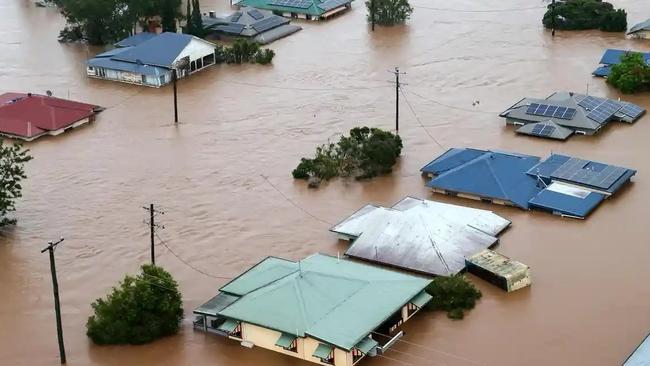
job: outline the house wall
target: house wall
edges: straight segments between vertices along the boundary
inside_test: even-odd
[[[154,87],[159,87],[171,81],[170,73],[157,76],[152,76],[139,74],[116,70],[101,68],[87,67],[87,74],[89,77],[122,82],[132,84],[142,85]]]
[[[642,30],[642,31],[635,32],[633,36],[636,38],[646,39],[650,39],[650,30]]]
[[[321,342],[309,337],[302,338],[298,336],[297,341],[297,352],[289,351],[275,345],[282,332],[277,331],[251,324],[242,322],[242,330],[243,340],[252,343],[257,346],[277,352],[322,365],[330,365],[322,362],[317,358],[311,356]],[[352,356],[350,352],[335,348],[334,353],[335,366],[352,366]]]
[[[188,57],[190,62],[195,61],[211,54],[215,56],[215,46],[211,43],[207,41],[196,39],[192,39],[188,45],[183,50],[173,62],[177,62],[186,57]],[[198,71],[203,68],[201,68],[191,72],[192,73]]]

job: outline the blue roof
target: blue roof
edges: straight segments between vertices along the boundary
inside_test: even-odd
[[[124,52],[120,53],[113,58],[114,60],[123,61],[134,63],[140,63],[168,68],[171,68],[174,61],[183,50],[189,44],[193,37],[191,35],[168,32],[166,32],[141,43],[136,47],[131,47]]]
[[[475,195],[481,197],[499,199],[510,202],[522,208],[527,209],[529,199],[541,190],[536,179],[532,179],[525,173],[539,162],[540,157],[475,150],[469,154],[458,151],[454,154],[445,154],[428,165],[438,166],[451,168],[431,180],[427,185],[432,188]],[[458,158],[476,154],[476,152],[481,152],[476,158],[463,162]]]
[[[436,159],[429,163],[421,169],[421,172],[435,174],[433,175],[438,175],[474,159],[484,154],[486,151],[467,148],[452,148]]]
[[[591,73],[595,76],[604,77],[610,76],[609,75],[611,72],[611,67],[607,66],[603,66],[599,67]]]
[[[115,46],[120,47],[129,47],[136,46],[140,44],[157,36],[157,33],[147,32],[142,32],[133,35],[116,43]]]
[[[95,58],[105,58],[114,56],[120,53],[124,52],[129,49],[127,48],[115,48],[113,49],[97,55],[96,54]]]
[[[88,66],[110,69],[129,72],[137,74],[156,76],[162,75],[168,72],[169,70],[165,68],[141,64],[120,61],[112,59],[108,57],[97,57],[87,61]]]
[[[583,198],[560,193],[549,189],[544,189],[529,201],[531,207],[541,208],[552,212],[584,218],[605,199],[605,195],[600,193],[590,192],[587,196]]]
[[[554,172],[561,166],[568,161],[571,157],[558,154],[553,154],[548,158],[530,169],[527,173],[528,174],[534,177],[539,176],[545,179],[550,179],[553,172]]]
[[[647,366],[650,362],[650,333],[644,340],[630,356],[626,360],[622,366]]]

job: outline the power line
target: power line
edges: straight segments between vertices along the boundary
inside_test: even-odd
[[[231,280],[233,278],[231,277],[217,276],[206,272],[196,267],[190,263],[183,259],[177,254],[167,245],[165,241],[161,239],[159,235],[155,233],[156,237],[159,239],[160,243],[168,249],[170,253],[174,256],[181,262],[190,268],[197,272],[209,277],[217,279]]]
[[[423,124],[412,106],[405,95],[403,90],[402,89],[402,94],[404,97],[404,99],[411,112],[419,124],[420,126],[430,138],[433,141],[442,149],[445,150],[444,146],[435,139]]]
[[[411,90],[406,91],[422,99],[441,106],[451,109],[463,111],[473,113],[492,114],[497,114],[500,112],[482,111],[478,110],[474,110],[467,108],[459,107],[451,105],[446,104],[442,102],[425,97]]]
[[[391,347],[386,350],[387,351],[396,352],[407,356],[424,360],[430,363],[431,362],[432,362],[430,358],[416,355],[406,352],[401,351],[394,348],[395,347]],[[439,363],[435,362],[432,364],[437,365],[442,365]]]
[[[296,208],[298,209],[307,215],[320,222],[326,224],[330,226],[334,225],[312,214],[297,204],[287,196],[272,183],[270,181],[267,177],[262,174],[259,175],[275,190],[287,201]]]
[[[413,364],[405,361],[403,361],[393,358],[378,354],[377,353],[377,357],[379,357],[387,359],[392,361],[397,362],[404,365],[413,366]]]
[[[256,88],[277,89],[283,90],[306,91],[345,91],[364,90],[386,88],[390,86],[384,85],[361,87],[346,87],[336,88],[332,87],[326,88],[315,88],[293,87],[280,86],[261,84],[252,83],[236,81],[232,80],[220,80],[223,82],[244,86]]]
[[[486,9],[482,10],[464,9],[437,8],[435,7],[421,6],[413,5],[413,8],[431,10],[445,12],[449,12],[472,13],[496,13],[513,12],[533,10],[540,9],[545,9],[545,6],[537,7],[518,8],[504,9]]]

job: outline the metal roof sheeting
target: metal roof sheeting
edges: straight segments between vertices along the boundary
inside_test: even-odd
[[[217,327],[217,329],[226,333],[230,333],[234,331],[237,327],[239,324],[239,322],[235,320],[231,319],[226,319],[222,324]]]
[[[371,338],[367,337],[358,342],[354,347],[355,348],[359,350],[363,353],[366,354],[369,352],[378,345],[378,342]]]
[[[319,343],[318,347],[317,347],[312,355],[314,357],[316,357],[322,359],[327,359],[330,355],[333,350],[333,347],[329,345],[321,343]]]
[[[284,348],[289,348],[293,342],[297,337],[294,335],[286,333],[282,333],[281,335],[276,342],[275,345]]]
[[[411,300],[411,303],[415,305],[419,308],[421,308],[429,302],[433,297],[426,292],[427,291],[423,291]]]
[[[607,49],[604,53],[599,62],[602,66],[598,67],[592,74],[595,76],[605,77],[609,75],[611,71],[611,65],[615,65],[620,63],[623,56],[628,53],[640,53],[647,64],[650,65],[650,52],[646,53],[626,50],[612,49]]]
[[[644,340],[626,360],[622,366],[646,366],[650,365],[650,333]]]
[[[236,292],[242,295],[240,299],[221,311],[218,315],[301,337],[308,335],[343,349],[349,350],[408,302],[426,288],[430,280],[423,278],[320,254],[315,254],[296,263],[271,257],[264,260],[223,287],[220,291]]]
[[[327,0],[323,1],[319,0],[307,0],[299,3],[299,7],[288,5],[292,2],[285,2],[273,0],[242,0],[234,4],[240,6],[247,6],[259,9],[263,9],[285,13],[289,13],[306,14],[314,16],[321,16],[331,10],[342,7],[348,6],[354,0]],[[298,4],[296,1],[294,4]]]
[[[489,247],[498,242],[497,235],[511,225],[509,221],[489,211],[419,199],[410,197],[406,197],[391,208],[368,205],[329,230],[354,238],[354,242],[345,254],[363,260],[385,264],[405,269],[433,275],[453,275],[465,269],[465,256],[470,255]]]
[[[129,47],[136,46],[157,36],[157,34],[152,32],[142,32],[133,35],[116,43],[115,46],[120,47]]]
[[[217,315],[217,313],[237,300],[240,297],[236,296],[230,295],[226,293],[219,293],[214,297],[207,302],[202,305],[193,312],[196,313],[210,315]]]
[[[585,196],[581,197],[574,192],[569,194],[567,189],[561,189],[570,187],[559,183],[553,183],[547,188],[541,191],[534,197],[530,201],[531,206],[566,215],[580,218],[584,218],[596,208],[605,198],[604,194],[583,190]]]
[[[168,68],[172,68],[172,63],[191,41],[194,37],[190,35],[168,32],[164,32],[125,51],[113,57],[114,60],[135,63],[140,63],[153,66]]]
[[[627,34],[631,34],[644,30],[650,30],[650,19],[648,19],[635,25],[631,27]]]
[[[487,270],[504,278],[511,278],[529,270],[528,266],[491,250],[485,250],[467,258],[467,261],[477,266]]]

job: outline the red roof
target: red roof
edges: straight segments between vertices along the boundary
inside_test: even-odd
[[[98,108],[98,106],[35,94],[8,93],[0,95],[0,133],[25,138],[31,138],[50,131],[54,131],[65,128],[77,122],[93,116]]]

